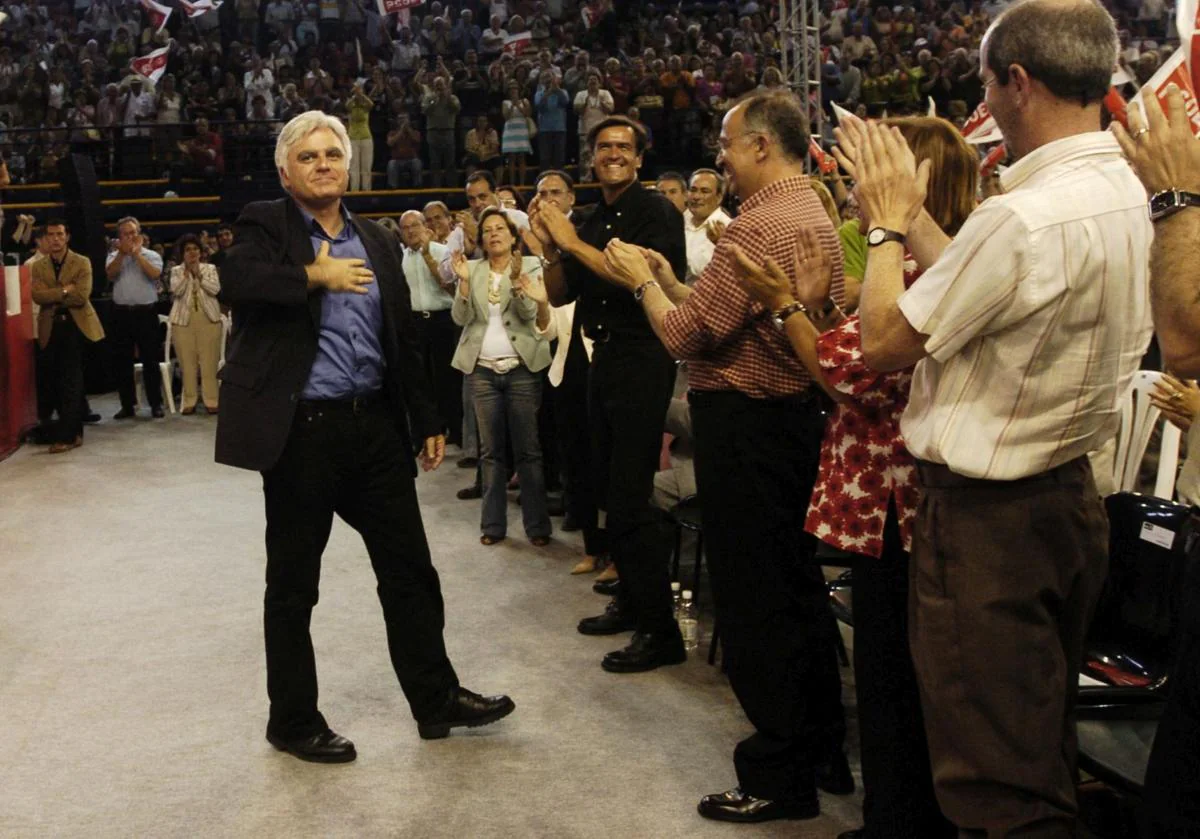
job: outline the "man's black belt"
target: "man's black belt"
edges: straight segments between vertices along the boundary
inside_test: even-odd
[[[382,391],[377,391],[370,393],[342,399],[324,399],[314,400],[302,399],[297,404],[302,408],[314,411],[326,410],[331,411],[343,411],[358,414],[382,402]]]

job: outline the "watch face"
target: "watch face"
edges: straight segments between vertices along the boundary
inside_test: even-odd
[[[882,228],[872,228],[868,233],[867,241],[871,245],[878,245],[883,243],[887,232]]]
[[[1155,194],[1150,200],[1149,206],[1151,216],[1154,217],[1177,206],[1176,192],[1168,190]]]

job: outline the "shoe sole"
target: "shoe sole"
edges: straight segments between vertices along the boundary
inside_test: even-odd
[[[630,632],[636,630],[636,625],[631,623],[630,625],[613,628],[608,627],[601,629],[586,628],[582,625],[577,627],[577,631],[581,634],[588,636],[606,636],[620,634],[626,632]]]
[[[308,762],[327,764],[339,764],[353,762],[357,756],[356,751],[352,750],[346,753],[324,756],[298,752],[288,748],[285,744],[268,736],[266,740],[277,750],[289,754],[301,760]]]
[[[681,664],[687,661],[686,651],[681,657],[661,660],[651,663],[632,666],[606,658],[602,661],[601,666],[606,672],[617,673],[629,673],[648,672],[663,666],[671,666]]]
[[[470,721],[432,725],[424,725],[418,724],[418,733],[421,738],[427,740],[441,739],[447,737],[453,728],[477,728],[495,723],[511,714],[515,709],[515,704],[510,700],[507,705],[493,712]]]

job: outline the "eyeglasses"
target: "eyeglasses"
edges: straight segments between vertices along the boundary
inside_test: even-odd
[[[747,131],[728,138],[718,136],[717,143],[720,149],[724,151],[729,149],[735,140],[750,136],[765,136],[765,132],[755,131]]]

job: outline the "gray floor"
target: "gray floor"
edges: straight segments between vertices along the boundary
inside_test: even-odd
[[[419,740],[388,661],[373,579],[361,540],[339,521],[325,555],[322,600],[313,617],[324,712],[335,729],[357,742],[359,761],[335,768],[306,764],[272,750],[263,738],[266,703],[261,641],[263,518],[258,475],[212,464],[213,419],[201,415],[114,423],[112,397],[92,400],[106,421],[88,431],[85,447],[60,456],[29,445],[0,465],[0,708],[5,756],[0,762],[0,836],[676,837],[741,836],[831,837],[857,824],[860,798],[823,796],[819,820],[743,827],[706,822],[694,812],[699,795],[733,786],[731,747],[750,730],[723,678],[700,658],[650,674],[614,677],[597,666],[615,639],[586,638],[573,631],[577,620],[604,605],[585,579],[566,574],[580,552],[575,534],[560,534],[548,549],[534,549],[521,539],[490,549],[478,545],[478,504],[453,498],[470,474],[449,464],[419,481],[426,524],[447,602],[447,643],[463,683],[476,690],[511,693],[518,711],[498,725],[433,743]],[[519,513],[511,508],[511,531],[519,533]]]

